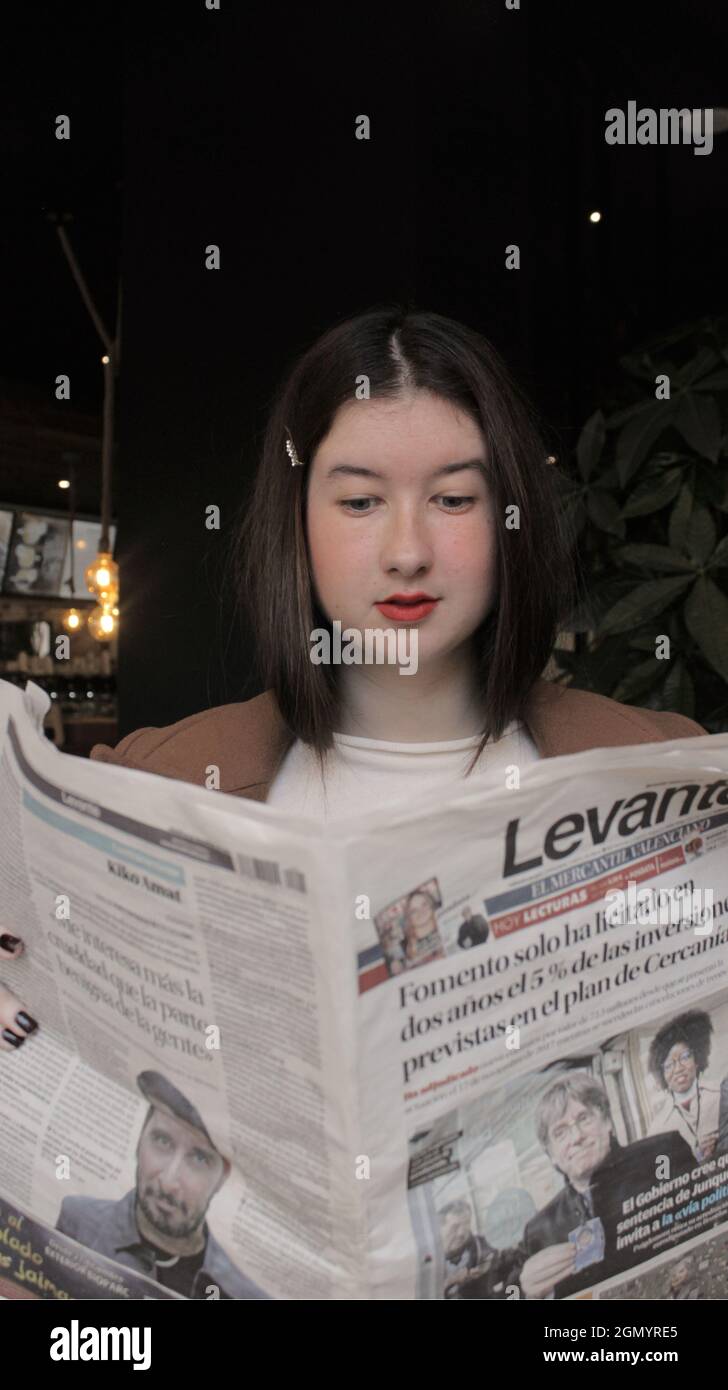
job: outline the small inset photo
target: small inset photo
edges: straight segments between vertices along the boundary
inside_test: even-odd
[[[380,942],[390,975],[396,975],[408,969],[444,957],[445,951],[436,914],[442,906],[442,898],[437,880],[433,878],[420,885],[382,910],[374,919]]]

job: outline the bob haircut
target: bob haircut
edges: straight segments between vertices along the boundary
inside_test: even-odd
[[[476,663],[476,676],[485,714],[481,742],[465,775],[472,771],[489,738],[498,739],[512,720],[520,718],[526,698],[550,657],[559,628],[572,612],[577,594],[570,533],[559,491],[558,469],[548,465],[546,445],[534,410],[489,342],[474,330],[439,314],[385,304],[338,323],[322,335],[296,362],[273,399],[252,494],[242,508],[232,548],[233,589],[247,609],[255,639],[258,673],[264,688],[272,690],[289,731],[316,751],[322,776],[340,711],[338,668],[333,664],[313,664],[309,656],[313,628],[333,629],[315,596],[306,529],[306,507],[310,464],[341,406],[355,399],[362,377],[367,377],[369,398],[392,399],[413,391],[430,391],[470,417],[480,428],[486,443],[486,465],[497,524],[496,596],[492,610],[471,637]],[[290,434],[302,467],[292,466],[285,444]],[[508,527],[506,508],[519,507],[519,528]]]
[[[666,1059],[674,1046],[679,1043],[684,1044],[691,1052],[695,1061],[698,1075],[702,1074],[707,1068],[710,1056],[713,1025],[708,1013],[701,1010],[691,1010],[673,1018],[657,1032],[651,1043],[648,1056],[649,1069],[654,1078],[663,1090],[670,1089],[663,1070]]]

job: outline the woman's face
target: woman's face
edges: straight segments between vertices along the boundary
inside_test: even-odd
[[[311,462],[307,501],[307,531],[315,588],[320,606],[329,620],[357,630],[417,627],[419,668],[456,649],[471,636],[494,604],[496,535],[490,489],[481,470],[473,467],[442,473],[444,466],[478,459],[487,464],[485,442],[477,423],[431,392],[417,391],[393,400],[354,400],[341,407]],[[384,616],[375,605],[392,595],[424,592],[437,601],[432,611],[419,620]],[[347,471],[331,473],[345,464]]]
[[[427,896],[417,894],[410,899],[407,910],[407,929],[417,937],[426,936],[437,924],[431,901]]]
[[[684,1042],[678,1042],[672,1047],[665,1060],[663,1072],[670,1090],[679,1093],[689,1090],[696,1078],[697,1070],[694,1057],[688,1045]]]

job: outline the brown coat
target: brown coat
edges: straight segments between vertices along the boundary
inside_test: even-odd
[[[293,737],[284,723],[272,689],[250,700],[220,706],[191,715],[163,728],[145,727],[128,734],[113,748],[99,743],[90,750],[94,759],[204,785],[209,765],[220,768],[220,790],[258,801],[266,801],[272,781]],[[634,745],[700,735],[707,731],[683,715],[628,706],[599,695],[556,685],[540,678],[531,690],[523,716],[541,758],[574,753],[594,747]]]

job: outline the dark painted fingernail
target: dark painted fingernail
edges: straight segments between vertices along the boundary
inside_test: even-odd
[[[0,936],[0,947],[5,950],[14,951],[19,944],[21,939],[9,934],[4,934]]]
[[[38,1026],[37,1022],[33,1018],[23,1011],[19,1011],[15,1016],[15,1022],[28,1034],[36,1030]]]
[[[20,1047],[26,1039],[22,1037],[19,1037],[13,1033],[8,1029],[2,1029],[2,1039],[14,1047]]]

